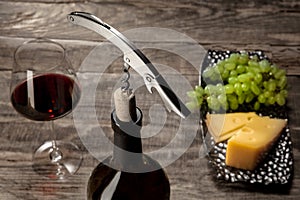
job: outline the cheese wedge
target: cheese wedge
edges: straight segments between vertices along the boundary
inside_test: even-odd
[[[253,117],[257,117],[256,113],[254,112],[251,112],[247,113],[237,113],[217,114],[207,114],[207,118],[206,123],[209,131],[213,137],[216,143],[219,142],[226,140],[235,134],[236,134],[236,130],[237,130],[250,122]]]
[[[254,170],[259,163],[261,161],[277,139],[285,126],[286,126],[287,122],[286,120],[278,119],[274,119],[267,117],[257,117],[252,118],[250,122],[241,128],[228,140],[226,156],[226,160],[225,161],[226,165],[231,166],[237,168],[248,170]]]

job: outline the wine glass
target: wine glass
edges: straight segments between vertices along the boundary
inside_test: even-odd
[[[64,47],[60,44],[51,40],[43,38],[38,38],[24,43],[17,48],[14,55],[14,63],[12,72],[11,85],[10,89],[11,93],[11,102],[16,111],[29,119],[37,121],[50,121],[51,125],[51,134],[55,135],[54,139],[46,142],[36,149],[33,156],[33,168],[36,172],[52,179],[63,179],[69,175],[74,174],[80,167],[82,160],[82,153],[76,145],[70,142],[56,140],[57,129],[54,131],[54,120],[64,117],[72,111],[79,101],[81,94],[80,87],[75,73],[67,59]]]

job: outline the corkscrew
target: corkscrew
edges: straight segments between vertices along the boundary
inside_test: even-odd
[[[124,73],[123,74],[122,78],[121,82],[122,80],[122,84],[121,88],[123,92],[124,91],[130,92],[130,82],[129,84],[130,75],[129,70],[130,66],[126,63],[124,63],[123,70]]]
[[[173,111],[177,114],[183,118],[187,117],[191,113],[188,109],[184,104],[177,96],[162,76],[147,57],[130,41],[122,34],[111,26],[105,23],[100,19],[93,15],[85,12],[73,12],[68,15],[68,19],[71,23],[82,26],[98,33],[118,47],[122,51],[124,55],[123,57],[126,69],[124,74],[130,75],[128,71],[131,67],[142,77],[149,92],[152,93],[152,88],[156,89],[164,103],[168,111]],[[125,80],[124,83],[124,89],[129,88]],[[128,81],[130,76],[124,79]]]

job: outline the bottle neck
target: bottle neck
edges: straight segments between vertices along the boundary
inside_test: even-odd
[[[140,109],[136,108],[137,118],[135,122],[132,121],[128,122],[124,122],[119,120],[114,110],[111,115],[112,128],[114,131],[114,149],[113,158],[114,162],[117,166],[121,168],[128,167],[128,165],[137,166],[141,162],[142,158],[142,145],[140,132],[142,125],[142,113]]]

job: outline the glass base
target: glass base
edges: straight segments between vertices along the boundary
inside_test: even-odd
[[[83,159],[82,154],[78,147],[74,144],[70,142],[60,141],[47,141],[39,147],[35,152],[33,156],[33,168],[35,172],[51,179],[64,179],[68,176],[75,174],[79,168],[81,164]]]

